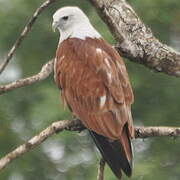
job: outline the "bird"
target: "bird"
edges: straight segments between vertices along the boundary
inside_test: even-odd
[[[57,10],[53,15],[53,19],[52,28],[59,31],[60,37],[56,53],[54,64],[54,79],[61,92],[61,97],[63,104],[68,106],[74,116],[81,120],[82,124],[89,130],[91,136],[105,161],[109,166],[114,174],[120,180],[124,172],[129,178],[132,174],[133,164],[133,149],[132,140],[134,137],[134,129],[131,111],[131,106],[134,101],[134,96],[126,68],[124,63],[121,57],[114,47],[111,46],[100,34],[93,26],[87,16],[79,7],[73,6],[65,6]]]

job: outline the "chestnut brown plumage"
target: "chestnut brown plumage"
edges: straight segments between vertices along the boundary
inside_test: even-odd
[[[92,37],[87,35],[87,37],[71,36],[60,41],[56,54],[55,69],[55,80],[61,91],[62,101],[69,106],[73,114],[82,121],[83,124],[89,129],[90,133],[94,140],[102,155],[114,173],[119,178],[121,178],[121,170],[123,170],[127,176],[131,176],[132,172],[132,161],[133,157],[132,153],[131,140],[134,136],[134,131],[131,113],[131,104],[133,103],[134,99],[126,68],[123,61],[115,49],[100,37]]]

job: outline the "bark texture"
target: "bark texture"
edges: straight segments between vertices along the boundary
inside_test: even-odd
[[[48,138],[55,134],[64,131],[62,130],[77,131],[81,131],[85,129],[85,127],[81,124],[80,120],[76,119],[77,120],[63,120],[55,122],[35,136],[28,141],[21,145],[11,152],[6,155],[0,159],[0,171],[6,167],[6,166],[17,158],[30,151],[35,148],[42,143]],[[136,138],[140,138],[153,137],[163,136],[180,137],[180,127],[135,127],[135,130]],[[98,178],[103,178],[104,164],[103,159],[100,165],[100,166],[100,168]]]
[[[177,138],[175,137],[180,137],[180,127],[164,127],[160,126],[162,127],[136,127],[136,132],[135,130],[136,136],[136,138],[140,138],[155,137],[167,136]]]
[[[180,53],[177,52],[170,47],[160,42],[153,34],[150,28],[145,25],[137,15],[130,5],[124,0],[90,0],[97,10],[99,14],[106,24],[107,24],[117,41],[117,45],[116,46],[122,56],[123,56],[134,62],[138,63],[143,64],[149,68],[154,70],[158,72],[163,72],[170,75],[178,77],[180,76]]]

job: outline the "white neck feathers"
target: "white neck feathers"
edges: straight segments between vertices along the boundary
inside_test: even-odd
[[[60,32],[60,39],[59,43],[60,43],[65,40],[69,38],[78,38],[84,40],[87,38],[85,37],[96,38],[100,38],[101,36],[90,23],[91,22],[88,22],[84,23],[79,23],[76,25],[72,26],[72,27],[65,31],[59,30]]]

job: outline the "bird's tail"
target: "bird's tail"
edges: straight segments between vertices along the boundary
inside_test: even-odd
[[[90,131],[90,133],[95,143],[102,155],[102,156],[107,163],[110,167],[115,175],[120,179],[122,175],[122,170],[126,175],[130,177],[132,173],[132,161],[133,155],[132,151],[131,142],[129,138],[128,133],[127,126],[125,126],[122,133],[122,138],[121,136],[120,140],[116,140],[112,141],[105,137],[98,134],[93,131]]]

